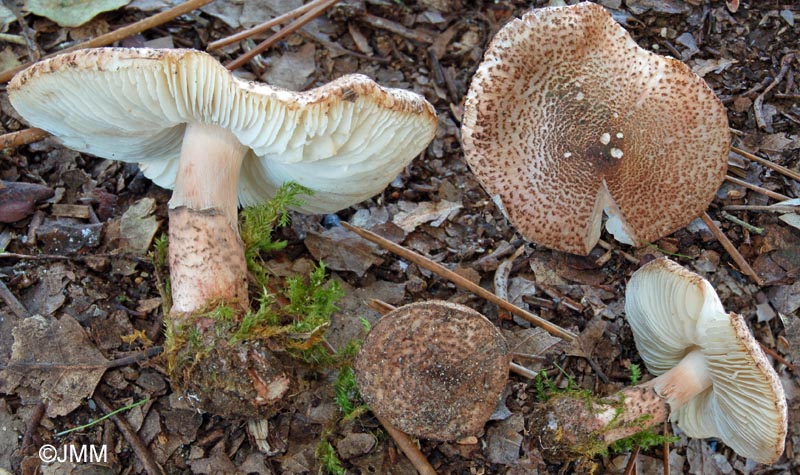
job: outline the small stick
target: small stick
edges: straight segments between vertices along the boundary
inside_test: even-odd
[[[46,406],[45,402],[38,402],[35,406],[32,414],[26,425],[26,430],[21,443],[21,451],[23,451],[32,444],[33,435],[39,427],[42,418],[45,412]]]
[[[43,58],[48,58],[55,55],[80,49],[100,47],[105,46],[155,27],[167,22],[183,14],[187,13],[203,6],[214,0],[190,0],[177,6],[116,30],[89,40],[80,43],[73,46],[45,56]],[[7,70],[0,73],[0,82],[7,82],[18,72],[30,66],[33,63],[27,63],[18,67]]]
[[[230,44],[250,37],[266,31],[275,26],[283,23],[288,20],[292,20],[303,14],[309,10],[326,2],[328,0],[312,0],[312,1],[286,13],[278,16],[268,21],[256,26],[221,39],[215,41],[207,45],[207,51],[210,51],[221,48]]]
[[[713,221],[705,211],[701,216],[701,218],[708,227],[712,233],[734,260],[742,271],[753,279],[757,285],[762,286],[765,284],[762,280],[755,272],[749,264],[739,252],[737,248],[732,243],[722,231]]]
[[[510,312],[544,329],[553,335],[561,338],[566,341],[572,341],[576,338],[575,334],[521,308],[505,300],[501,299],[491,292],[470,281],[441,265],[421,255],[394,243],[370,231],[342,222],[341,225],[347,229],[403,258],[408,260],[432,272],[462,288],[468,290]]]
[[[636,465],[636,460],[639,454],[640,450],[640,446],[636,445],[634,448],[629,457],[628,462],[624,471],[624,475],[631,475],[636,473],[637,463]]]
[[[728,211],[739,211],[762,212],[791,213],[800,211],[800,205],[783,205],[780,203],[772,205],[728,205],[723,207],[722,209]]]
[[[386,421],[373,413],[376,418],[383,426],[406,456],[420,475],[436,475],[436,471],[430,464],[427,459],[408,435],[394,427]]]
[[[640,265],[640,260],[634,256],[613,246],[612,244],[600,239],[597,244],[604,249],[609,250],[613,250],[621,255],[627,260],[632,263],[636,265]]]
[[[800,173],[794,171],[751,153],[731,145],[731,150],[740,155],[751,160],[759,163],[780,173],[797,181],[800,182]]]
[[[4,33],[0,33],[0,41],[21,45],[26,46],[27,42],[25,38],[19,35],[10,34]]]
[[[435,39],[432,34],[422,31],[412,30],[398,23],[373,15],[367,13],[357,18],[371,27],[386,30],[409,39],[423,43],[431,44],[434,43]]]
[[[727,174],[726,179],[730,182],[744,187],[762,194],[776,200],[781,201],[789,200],[790,198],[787,196],[749,183],[745,181]]]
[[[143,463],[142,464],[149,475],[165,475],[165,471],[157,462],[150,451],[138,435],[125,418],[118,415],[113,415],[111,417],[139,460]],[[114,410],[109,402],[97,391],[92,398],[103,411],[111,414]]]
[[[787,53],[781,60],[781,67],[779,72],[775,78],[755,100],[753,104],[755,118],[758,126],[760,129],[765,130],[768,128],[764,118],[762,108],[765,95],[767,94],[783,80],[787,73],[790,65],[794,58],[794,53]]]
[[[721,211],[720,216],[744,228],[753,233],[761,235],[765,232],[764,228],[761,228],[748,223],[730,214],[725,211]]]
[[[759,342],[759,344],[764,352],[774,358],[778,363],[788,367],[786,368],[793,372],[795,368],[793,364],[788,361],[776,351]]]
[[[30,128],[8,133],[0,136],[0,150],[5,149],[14,149],[18,147],[42,140],[50,135],[49,133],[41,129],[35,128]]]
[[[339,0],[326,0],[304,14],[300,17],[265,40],[260,43],[253,49],[245,53],[238,58],[225,65],[228,70],[233,70],[237,69],[285,37],[294,32],[315,18],[320,15]]]
[[[535,380],[538,375],[538,373],[531,370],[512,361],[510,363],[509,370],[514,373],[532,380]]]
[[[30,314],[24,306],[8,288],[2,280],[0,280],[0,298],[2,298],[14,314],[21,319],[27,318]]]

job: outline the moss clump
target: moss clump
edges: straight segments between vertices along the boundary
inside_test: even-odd
[[[281,188],[274,199],[256,207],[246,209],[241,213],[240,233],[244,243],[247,266],[259,288],[256,307],[243,311],[227,302],[209,302],[205,309],[179,318],[169,318],[166,324],[165,357],[173,385],[205,410],[226,415],[264,416],[278,409],[283,396],[290,393],[293,384],[292,369],[297,358],[310,363],[322,363],[335,360],[338,356],[329,352],[324,336],[333,313],[337,310],[336,303],[343,293],[337,281],[328,281],[325,268],[321,262],[308,276],[296,276],[283,281],[271,278],[264,264],[264,253],[284,248],[287,243],[273,239],[274,230],[289,223],[287,211],[290,206],[299,204],[298,195],[311,193],[297,184],[288,184]],[[164,260],[158,247],[154,253],[154,261]]]

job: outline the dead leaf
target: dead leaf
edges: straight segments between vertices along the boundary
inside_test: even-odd
[[[129,207],[122,216],[120,222],[120,236],[125,239],[124,249],[128,252],[137,255],[145,255],[147,252],[158,228],[159,224],[154,214],[155,208],[155,199],[147,197],[138,201]]]
[[[0,375],[0,382],[4,392],[9,393],[16,391],[24,404],[34,404],[43,401],[47,403],[46,413],[48,417],[62,416],[70,413],[81,404],[83,399],[90,396],[105,371],[106,358],[90,341],[81,325],[72,316],[64,315],[59,320],[36,315],[22,321],[14,331],[14,343],[12,347],[12,356],[8,366]]]
[[[373,265],[381,264],[383,260],[375,254],[372,247],[360,237],[342,227],[335,227],[320,233],[309,231],[304,243],[315,259],[323,261],[329,269],[339,271],[353,271],[360,277]]]
[[[47,267],[42,268],[39,273],[40,280],[37,285],[23,296],[23,303],[31,314],[37,314],[45,316],[50,316],[63,305],[66,299],[65,289],[68,283],[75,278],[74,274],[68,270],[63,263],[57,263]]]
[[[35,211],[37,203],[53,196],[54,190],[46,186],[32,183],[5,181],[0,181],[0,223],[12,223],[25,218]]]
[[[694,65],[692,69],[698,76],[703,77],[710,72],[714,72],[718,74],[722,72],[730,66],[739,62],[735,59],[721,58],[717,58],[715,59],[698,59],[694,60]]]
[[[316,63],[315,59],[316,49],[314,43],[307,43],[296,51],[291,51],[278,56],[271,56],[267,61],[269,68],[266,73],[262,76],[262,80],[273,86],[280,87],[294,91],[302,90],[307,85],[309,78],[316,71]]]
[[[585,328],[571,344],[566,348],[566,355],[588,358],[592,355],[595,348],[603,336],[607,323],[606,321],[600,318],[593,318],[586,326]]]
[[[22,436],[25,431],[25,423],[19,417],[12,414],[5,399],[0,399],[0,470],[12,467],[12,456],[19,446]]]
[[[452,217],[463,205],[459,203],[443,200],[438,202],[423,202],[419,204],[411,210],[398,212],[393,218],[393,222],[407,233],[414,231],[419,225],[430,222],[432,226],[437,227],[449,217]]]
[[[27,0],[26,4],[28,10],[37,15],[46,17],[55,22],[61,26],[72,27],[77,27],[87,22],[100,13],[117,9],[128,4],[131,0]]]
[[[521,432],[524,430],[524,417],[520,414],[515,414],[510,417],[490,427],[487,431],[486,439],[488,459],[493,463],[507,465],[516,465],[519,459],[520,449],[523,439]]]

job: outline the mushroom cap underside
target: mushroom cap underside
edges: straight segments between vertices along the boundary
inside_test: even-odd
[[[385,315],[376,323],[367,336],[355,361],[354,369],[360,392],[373,411],[401,430],[422,438],[452,441],[471,435],[479,434],[498,402],[508,377],[509,356],[505,340],[494,325],[479,313],[465,306],[441,301],[428,301],[403,306]]]
[[[578,254],[588,254],[599,240],[603,210],[620,218],[622,230],[638,245],[651,242],[687,224],[707,207],[725,176],[730,139],[725,108],[704,81],[679,61],[654,54],[640,48],[600,4],[583,3],[572,6],[535,9],[508,23],[492,41],[474,77],[466,100],[462,132],[467,162],[488,193],[500,201],[509,220],[529,240],[548,247]]]
[[[365,76],[350,75],[306,92],[295,92],[238,79],[205,52],[181,49],[98,48],[59,55],[41,62],[19,73],[9,84],[10,101],[28,122],[57,136],[67,147],[108,159],[140,163],[143,173],[165,189],[174,187],[185,123],[194,121],[226,127],[250,150],[243,165],[239,185],[239,201],[246,206],[268,199],[283,182],[292,180],[315,191],[315,197],[301,208],[308,212],[330,212],[350,206],[381,191],[432,139],[438,123],[432,106],[416,93],[381,87]]]
[[[718,437],[741,455],[765,463],[773,463],[783,452],[787,426],[786,401],[780,379],[748,328],[743,318],[735,313],[726,313],[716,293],[708,281],[665,258],[648,263],[633,274],[626,289],[625,311],[639,352],[649,371],[657,376],[677,365],[691,350],[699,350],[710,370],[712,386],[681,407],[673,411],[671,416],[689,437]]]

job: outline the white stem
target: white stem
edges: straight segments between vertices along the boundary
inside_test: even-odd
[[[663,374],[643,385],[651,387],[663,398],[669,403],[672,412],[679,408],[712,385],[711,376],[706,360],[699,350],[694,350],[687,354],[678,365]]]
[[[179,165],[179,171],[170,205],[169,252],[173,315],[191,315],[212,305],[223,304],[237,306],[244,310],[247,306],[247,271],[243,245],[238,233],[237,210],[238,180],[242,161],[248,150],[236,138],[232,133],[218,126],[202,124],[189,124],[186,128]]]
[[[186,127],[182,146],[178,173],[173,194],[169,204],[171,209],[186,207],[196,211],[214,211],[223,213],[235,228],[237,223],[238,191],[238,182],[242,161],[249,149],[240,143],[233,133],[219,126],[199,123],[189,123]]]

